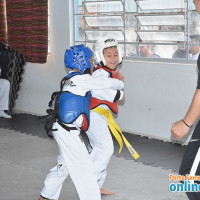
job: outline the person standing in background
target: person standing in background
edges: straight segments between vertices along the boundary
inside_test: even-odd
[[[199,163],[200,159],[200,120],[196,126],[190,141],[189,142],[184,156],[180,167],[179,173],[180,175],[184,175],[189,174],[193,176],[198,175],[199,177],[200,173],[200,167]],[[171,132],[176,139],[180,140],[185,136],[187,135],[190,129],[198,118],[200,117],[200,73],[198,76],[198,81],[196,90],[191,104],[189,108],[187,113],[183,119],[172,124]],[[186,192],[187,195],[190,200],[196,200],[200,199],[200,193],[198,192]],[[196,10],[199,14],[200,12],[200,0],[194,0],[193,3],[195,4]],[[200,56],[198,56],[197,64],[199,69],[200,69]],[[198,180],[196,183],[200,183]]]
[[[146,57],[151,58],[159,58],[161,57],[157,54],[153,53],[151,48],[153,47],[147,44],[142,44],[143,42],[140,38],[139,42],[140,42],[139,48],[140,47],[139,49],[140,57],[144,57],[148,58]]]
[[[200,52],[200,34],[193,34],[189,36],[191,40],[191,44],[197,44],[199,45],[194,45],[190,46],[189,51],[189,59],[192,60],[197,60]]]
[[[10,82],[8,80],[0,78],[0,117],[7,118],[11,118],[11,116],[6,113],[5,114],[5,110],[8,110],[9,100],[10,84]],[[0,69],[0,76],[1,74],[1,67]]]

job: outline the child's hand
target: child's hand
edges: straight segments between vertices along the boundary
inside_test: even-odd
[[[120,80],[124,82],[124,77],[120,72],[119,74],[119,78],[118,76],[119,80]]]

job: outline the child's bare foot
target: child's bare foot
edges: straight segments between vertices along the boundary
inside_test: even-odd
[[[101,194],[104,195],[114,195],[115,193],[108,190],[102,187],[100,190]]]

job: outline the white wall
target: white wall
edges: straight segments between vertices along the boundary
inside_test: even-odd
[[[133,61],[128,60],[123,63],[121,71],[124,74],[126,87],[125,86],[126,100],[123,106],[120,106],[117,121],[122,130],[132,133],[136,133],[166,140],[170,140],[171,135],[170,130],[172,122],[183,118],[189,106],[196,87],[197,76],[196,65],[194,64],[181,64]],[[15,109],[17,111],[40,114],[46,114],[45,111],[51,95],[53,92],[59,88],[60,81],[66,73],[64,65],[64,50],[70,46],[70,32],[72,20],[69,18],[69,14],[72,8],[68,5],[70,1],[62,0],[57,1],[50,1],[51,19],[51,30],[50,34],[51,40],[51,53],[46,64],[35,64],[27,63],[25,67],[25,73],[23,76],[23,81]]]
[[[135,61],[124,61],[121,71],[125,77],[125,87],[126,99],[124,105],[120,106],[117,121],[120,126],[123,130],[131,133],[136,132],[142,135],[150,136],[168,141],[171,140],[171,135],[170,131],[172,123],[183,118],[185,115],[191,102],[196,87],[197,79],[197,69],[196,64],[183,64]]]

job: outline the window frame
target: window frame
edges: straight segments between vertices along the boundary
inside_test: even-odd
[[[196,63],[196,60],[190,60],[188,56],[189,52],[189,46],[194,45],[200,45],[198,44],[190,44],[189,41],[189,29],[188,25],[189,21],[189,12],[194,10],[193,9],[189,9],[189,0],[184,0],[184,5],[188,5],[185,8],[187,12],[184,12],[184,21],[186,17],[186,21],[188,23],[184,25],[184,29],[186,25],[187,31],[186,33],[185,30],[184,30],[184,34],[186,39],[183,44],[186,45],[187,53],[187,57],[186,59],[178,58],[150,58],[140,57],[138,53],[140,44],[138,39],[134,42],[127,42],[126,39],[126,29],[125,31],[126,23],[124,19],[123,22],[124,39],[123,41],[119,41],[118,43],[124,46],[124,57],[123,55],[124,60],[138,60],[151,61],[155,62],[156,61],[160,62],[181,63],[185,63],[187,64]],[[88,17],[88,15],[86,15],[86,6],[83,10],[82,13],[77,12],[77,10],[75,11],[76,3],[79,0],[75,0],[73,4],[73,8],[74,28],[73,32],[74,34],[74,39],[73,43],[74,45],[82,43],[86,45],[89,44],[94,44],[96,40],[92,40],[88,41],[87,40],[82,38],[82,40],[77,40],[76,30],[75,32],[76,26],[75,22],[76,20],[76,16],[82,17],[83,23],[83,30],[85,30],[86,22],[84,18],[84,16]],[[126,49],[127,44],[128,45],[136,45],[137,47],[137,57],[127,56]],[[123,11],[121,14],[122,18],[125,19],[125,16],[129,14],[134,14],[138,16],[142,14],[138,12],[138,5],[136,12],[129,12],[125,10],[126,4],[126,0],[121,0],[121,1],[123,5]],[[177,47],[177,43],[169,42],[168,43],[162,42],[145,42],[142,44],[153,45],[176,45]],[[84,3],[95,2],[97,1],[83,0],[82,1],[83,6],[84,8]],[[94,12],[92,13],[100,14],[104,15],[106,13],[100,12]],[[109,2],[105,0],[101,0],[97,2]],[[135,2],[139,1],[140,0],[135,0]],[[86,38],[86,34],[83,36]],[[171,13],[175,16],[176,14]],[[114,1],[116,1],[114,0],[113,0],[109,1]],[[118,12],[116,16],[119,14]],[[78,33],[79,35],[79,31],[77,31]],[[169,31],[165,31],[163,32],[167,32]],[[116,0],[117,1],[120,1],[120,0]],[[180,15],[180,13],[177,14]],[[165,10],[167,9],[162,9]]]

